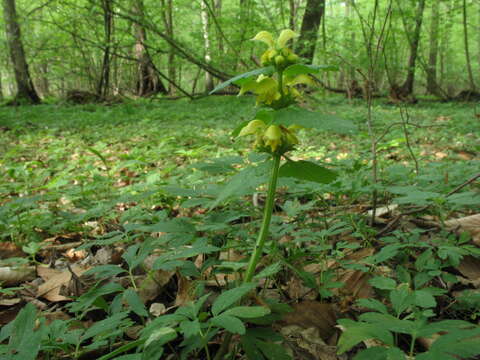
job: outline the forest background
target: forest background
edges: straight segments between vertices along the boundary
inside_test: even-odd
[[[473,0],[410,0],[406,1],[384,0],[327,1],[323,0],[240,0],[236,1],[212,0],[185,1],[181,0],[87,1],[41,1],[3,0],[5,34],[1,34],[4,51],[0,51],[0,97],[11,97],[16,95],[14,68],[21,83],[21,96],[35,102],[40,98],[75,96],[75,90],[86,91],[99,98],[109,96],[147,96],[158,93],[171,96],[192,96],[210,91],[219,82],[259,65],[255,54],[259,44],[249,41],[260,28],[276,32],[289,27],[300,34],[294,47],[308,62],[338,65],[340,72],[325,74],[320,80],[324,88],[352,96],[363,96],[366,90],[376,95],[390,95],[393,99],[411,101],[413,94],[429,94],[442,99],[467,98],[476,91],[480,69],[480,2]],[[7,45],[14,49],[10,57]]]

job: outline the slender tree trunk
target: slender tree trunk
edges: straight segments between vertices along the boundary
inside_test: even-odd
[[[0,100],[1,102],[4,98],[3,92],[2,81],[2,74],[0,71]]]
[[[210,64],[211,60],[211,46],[209,28],[209,15],[207,7],[204,1],[201,1],[201,14],[202,26],[204,42],[204,48],[205,54],[204,59],[207,64]],[[207,93],[214,89],[213,78],[209,72],[205,72],[205,89]]]
[[[169,37],[174,38],[173,10],[173,5],[172,0],[160,0],[163,8],[163,21],[166,32]],[[168,53],[168,66],[167,64],[168,78],[175,82],[177,76],[175,62],[175,52],[174,48],[170,45]],[[168,83],[168,93],[175,96],[176,88],[172,83]]]
[[[409,97],[413,94],[413,90],[415,77],[416,63],[418,54],[418,50],[420,41],[420,37],[424,11],[425,7],[425,0],[419,0],[415,18],[415,27],[412,35],[409,40],[410,44],[410,54],[408,64],[407,77],[405,81],[401,87],[401,96],[405,97]]]
[[[24,101],[35,104],[40,103],[40,99],[34,87],[29,71],[21,38],[21,33],[20,26],[18,22],[15,4],[15,0],[3,0],[3,6],[4,18],[6,29],[6,34],[11,60],[14,70],[17,87],[17,91],[15,99],[20,101]]]
[[[476,88],[474,80],[471,61],[469,47],[468,31],[467,12],[467,7],[466,0],[463,0],[463,7],[462,5],[463,20],[464,40],[465,52],[466,62],[468,75],[470,90],[475,92]]]
[[[305,11],[303,18],[297,47],[297,51],[299,55],[305,58],[311,63],[314,57],[319,27],[325,12],[325,0],[307,0]]]
[[[101,6],[103,11],[104,23],[104,47],[103,58],[100,76],[99,80],[97,84],[97,95],[101,98],[105,98],[108,94],[110,84],[111,52],[112,33],[113,27],[113,16],[112,5],[111,0],[101,0]]]
[[[439,31],[439,12],[440,0],[434,0],[432,4],[432,13],[430,33],[430,37],[429,56],[427,72],[427,92],[433,95],[438,95],[439,93],[437,79],[437,61],[438,53]]]
[[[149,96],[158,93],[167,93],[167,91],[157,74],[152,60],[145,45],[147,38],[146,30],[141,23],[141,21],[134,23],[135,47],[135,56],[137,60],[136,91],[136,95],[143,97]],[[142,21],[144,17],[144,9],[143,0],[134,0],[133,7],[133,13]]]

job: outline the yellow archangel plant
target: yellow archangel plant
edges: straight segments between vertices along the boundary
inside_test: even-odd
[[[249,78],[241,83],[240,95],[250,92],[256,94],[256,105],[277,109],[285,108],[295,103],[301,97],[301,93],[295,86],[300,85],[315,85],[308,74],[285,73],[285,69],[292,65],[299,63],[300,59],[291,49],[287,47],[287,43],[298,35],[290,29],[282,31],[277,39],[273,38],[272,34],[266,31],[259,32],[253,39],[267,44],[268,48],[261,57],[262,65],[272,67],[274,71],[269,75],[261,74],[256,78]],[[254,148],[258,151],[281,155],[293,149],[299,142],[296,133],[301,127],[297,125],[286,126],[266,123],[260,119],[254,119],[240,131],[239,136],[255,135]]]
[[[261,55],[262,68],[239,75],[217,86],[212,93],[233,84],[240,86],[239,96],[249,92],[256,96],[256,105],[260,108],[255,118],[236,130],[238,136],[252,136],[254,140],[254,149],[271,155],[273,162],[268,185],[267,195],[261,227],[243,279],[243,283],[250,283],[254,277],[256,267],[263,253],[263,248],[269,232],[269,227],[273,210],[278,177],[287,176],[324,183],[332,181],[336,175],[331,171],[313,163],[305,161],[292,161],[286,157],[285,153],[294,149],[299,143],[297,136],[297,131],[303,127],[298,122],[310,127],[312,116],[317,119],[313,112],[293,107],[302,96],[300,89],[314,84],[311,75],[321,70],[332,70],[331,67],[301,64],[301,59],[286,45],[293,39],[298,36],[294,31],[286,29],[282,31],[276,40],[270,32],[260,31],[252,40],[264,42],[269,48]],[[221,360],[229,347],[232,336],[228,333],[214,359]],[[282,156],[287,160],[280,169],[280,164]]]

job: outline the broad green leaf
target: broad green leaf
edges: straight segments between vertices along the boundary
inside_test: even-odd
[[[480,355],[480,343],[479,339],[480,333],[480,327],[476,326],[474,329],[462,330],[457,330],[441,336],[432,344],[428,352],[418,355],[416,359],[421,360],[456,359],[460,358],[464,359],[468,359],[478,355]]]
[[[342,134],[350,134],[357,131],[357,127],[351,122],[333,115],[314,112],[302,108],[290,107],[289,108],[278,110],[273,113],[275,121],[275,123],[287,126],[296,124],[307,128],[311,128],[326,131],[330,131]]]
[[[234,77],[216,86],[209,94],[212,94],[221,90],[232,84],[236,83],[240,80],[263,74],[272,74],[274,70],[274,66],[270,66],[261,68],[252,71],[241,74]]]
[[[37,311],[34,305],[29,302],[18,314],[9,327],[10,336],[8,345],[6,347],[8,353],[16,355],[7,359],[24,360],[33,360],[37,359],[38,352],[40,351],[40,347],[42,334],[41,330],[34,331]]]
[[[352,360],[405,360],[406,358],[405,354],[398,348],[394,347],[393,348],[379,347],[371,347],[360,351]]]
[[[126,301],[133,312],[142,317],[148,317],[148,312],[146,309],[144,304],[140,298],[135,290],[131,289],[127,289],[124,293],[123,296]]]
[[[397,284],[396,284],[395,280],[391,279],[392,278],[382,277],[378,276],[371,279],[368,282],[374,287],[381,290],[391,290],[395,289]]]
[[[262,360],[266,359],[264,357],[256,345],[256,341],[255,337],[249,335],[250,330],[248,330],[246,335],[242,336],[241,338],[241,342],[242,348],[246,355],[248,359],[249,360]]]
[[[312,65],[298,64],[294,64],[289,66],[285,69],[283,73],[285,76],[292,77],[299,75],[305,74],[309,74],[318,73],[324,71],[334,71],[338,70],[338,67],[329,65]]]
[[[344,329],[338,342],[338,354],[342,354],[363,341],[369,339],[375,339],[380,341],[387,345],[393,346],[394,342],[393,335],[383,327],[373,324],[361,322],[357,322],[347,319],[340,319],[338,322]]]
[[[102,286],[96,287],[91,289],[86,293],[80,296],[68,309],[73,312],[77,312],[84,311],[91,307],[96,300],[105,295],[123,291],[125,289],[119,284],[112,282]]]
[[[427,290],[418,290],[413,293],[415,300],[415,305],[416,305],[423,308],[431,308],[436,306],[437,304],[435,299],[433,295]]]
[[[106,264],[108,265],[99,265],[92,268],[88,270],[83,274],[87,276],[90,275],[95,275],[95,278],[98,279],[112,278],[122,273],[127,272],[118,265],[111,265]]]
[[[239,306],[230,309],[224,312],[224,314],[241,318],[255,318],[264,316],[270,313],[270,309],[266,307],[260,306]]]
[[[248,192],[252,192],[258,186],[265,181],[266,172],[261,176],[259,176],[259,169],[254,166],[248,166],[230,178],[227,184],[223,188],[220,192],[215,200],[210,206],[210,210],[214,208],[220,204],[224,201],[233,196],[241,196]],[[264,167],[260,168],[264,170]]]
[[[386,306],[386,305],[375,299],[371,298],[363,298],[358,300],[357,301],[357,305],[363,307],[373,310],[375,310],[383,314],[388,314],[388,310]]]
[[[311,162],[301,160],[299,161],[288,161],[281,166],[279,173],[279,177],[291,177],[303,180],[326,184],[331,182],[335,180],[337,176],[335,172],[318,165]]]
[[[223,328],[232,333],[236,333],[241,335],[245,334],[246,329],[242,321],[239,319],[233,316],[228,315],[224,313],[224,314],[219,315],[212,318],[211,318],[210,322],[215,325],[219,327]]]
[[[85,332],[82,336],[82,342],[96,336],[101,335],[105,337],[109,337],[114,331],[131,324],[131,320],[127,319],[128,313],[123,311],[122,313],[118,313],[106,318],[106,319],[96,322],[89,328]]]
[[[292,359],[286,352],[285,348],[281,345],[270,342],[263,341],[257,340],[256,343],[257,346],[261,351],[265,357],[266,358],[270,360],[292,360]]]
[[[359,320],[373,324],[382,327],[387,330],[398,333],[402,333],[415,335],[424,324],[420,321],[402,320],[388,314],[382,314],[374,312],[370,312],[359,315]]]
[[[410,291],[407,284],[401,284],[398,288],[390,292],[389,297],[396,315],[400,315],[402,313],[408,308],[414,304],[415,299],[413,295]]]
[[[192,320],[194,321],[188,320],[184,320],[186,321],[182,321],[179,325],[181,331],[186,339],[187,338],[194,336],[198,336],[201,330],[200,324],[198,320]]]
[[[235,288],[230,290],[224,291],[214,302],[212,306],[212,314],[216,316],[241,299],[245,295],[256,287],[256,284],[248,283]]]
[[[157,329],[156,329],[152,332],[148,338],[145,343],[145,347],[150,347],[153,343],[156,347],[161,346],[177,338],[177,333],[174,328],[168,327],[162,327]]]

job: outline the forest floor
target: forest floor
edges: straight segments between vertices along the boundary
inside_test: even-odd
[[[480,117],[472,104],[423,102],[403,109],[380,100],[373,107],[373,130],[377,139],[378,182],[372,183],[372,143],[367,123],[367,109],[362,101],[349,102],[339,97],[313,99],[309,107],[355,122],[358,132],[343,136],[311,130],[300,131],[301,143],[290,158],[316,160],[339,174],[335,181],[327,185],[281,177],[269,239],[257,278],[257,294],[244,300],[253,310],[215,320],[210,314],[241,277],[259,229],[267,177],[263,172],[232,182],[228,180],[250,165],[260,169],[266,156],[252,152],[249,139],[234,139],[230,134],[241,122],[254,118],[253,98],[216,96],[193,101],[140,101],[111,106],[91,105],[47,105],[0,108],[0,354],[10,354],[8,359],[143,359],[150,350],[166,359],[211,359],[221,343],[225,328],[236,334],[232,343],[236,358],[263,359],[375,359],[405,359],[405,355],[426,359],[472,358],[480,353],[477,339],[480,310],[480,185]],[[377,194],[376,214],[372,214],[373,192]],[[258,306],[268,308],[269,314],[256,313]]]

